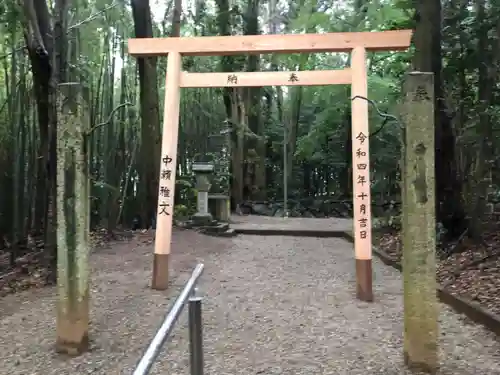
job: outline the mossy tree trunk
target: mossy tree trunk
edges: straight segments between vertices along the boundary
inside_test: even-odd
[[[88,160],[86,150],[86,142],[87,126],[89,122],[83,102],[74,101],[69,98],[76,97],[72,94],[65,97],[60,96],[58,101],[59,127],[57,143],[57,198],[56,205],[57,209],[58,289],[57,324],[57,347],[58,351],[72,355],[76,355],[88,349],[89,303],[89,255],[90,245],[89,240],[90,212],[89,195],[90,187],[88,175]]]
[[[436,373],[438,366],[438,305],[436,297],[436,268],[435,261],[436,237],[435,233],[436,223],[435,209],[434,130],[434,85],[432,73],[413,72],[407,75],[404,90],[403,118],[405,127],[403,164],[404,168],[403,177],[403,262],[404,284],[404,352],[405,362],[409,368],[430,373]]]

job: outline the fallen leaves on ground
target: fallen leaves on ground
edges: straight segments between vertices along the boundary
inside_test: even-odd
[[[42,240],[35,241],[31,240],[32,244],[28,240],[26,244],[18,245],[16,261],[14,266],[10,266],[10,256],[11,246],[0,250],[0,297],[20,291],[35,287],[42,287],[48,284],[49,276],[48,271],[43,261],[43,251],[44,245]],[[111,233],[104,229],[100,228],[92,232],[90,236],[91,245],[93,249],[99,249],[108,246],[111,242],[129,239],[135,236],[136,232],[122,230]]]
[[[450,292],[476,302],[493,313],[500,315],[500,234],[500,225],[491,226],[483,237],[483,243],[478,245],[468,239],[464,239],[459,245],[458,251],[445,259],[437,259],[437,281]],[[402,253],[401,234],[395,231],[382,233],[376,235],[378,247],[396,261],[401,263]]]

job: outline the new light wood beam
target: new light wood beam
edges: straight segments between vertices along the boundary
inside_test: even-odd
[[[159,184],[155,241],[153,264],[152,289],[163,290],[168,289],[170,278],[169,269],[172,238],[172,227],[174,211],[174,197],[176,182],[177,159],[180,107],[180,76],[182,65],[182,59],[180,53],[170,53],[167,62],[167,76],[165,88],[161,155],[159,174]]]
[[[128,51],[131,55],[141,57],[167,55],[170,51],[193,56],[226,55],[251,54],[279,53],[349,52],[356,47],[362,47],[367,51],[401,51],[409,48],[412,34],[412,30],[395,30],[393,31],[340,33],[305,34],[234,36],[214,36],[171,38],[137,38],[128,40]]]
[[[366,51],[363,47],[356,47],[351,55],[352,83],[351,87],[352,99],[351,121],[352,143],[352,158],[354,169],[352,174],[353,182],[353,220],[355,244],[357,298],[363,301],[369,302],[373,301],[372,272],[372,243],[371,204],[369,133],[369,122],[368,103],[364,98],[368,98]]]
[[[195,73],[191,73],[185,72],[181,73],[180,82],[180,87],[186,88],[203,87],[252,87],[275,86],[315,86],[326,85],[351,84],[352,73],[350,69],[345,69],[341,70],[311,71],[291,71],[269,72],[259,72]]]

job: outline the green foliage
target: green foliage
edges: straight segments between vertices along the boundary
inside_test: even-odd
[[[181,204],[179,204],[174,207],[174,218],[178,220],[184,220],[188,218],[196,212],[196,210],[191,207]]]
[[[90,108],[90,126],[106,123],[116,107],[124,102],[132,104],[116,111],[108,125],[102,126],[89,137],[89,160],[93,183],[93,207],[104,216],[116,202],[124,205],[121,220],[126,223],[144,206],[137,192],[143,173],[141,149],[140,92],[136,59],[128,55],[125,41],[134,35],[134,23],[129,2],[96,0],[88,1],[71,1],[68,32],[71,78],[82,83],[84,96]],[[349,86],[286,87],[280,92],[274,87],[260,88],[258,94],[251,90],[240,92],[247,114],[257,114],[258,123],[246,123],[242,168],[246,174],[261,161],[262,148],[257,139],[264,144],[267,198],[275,198],[283,192],[283,130],[295,130],[286,143],[292,158],[289,190],[300,196],[350,196],[348,168],[352,165],[349,147],[351,93]],[[478,70],[482,57],[477,50],[477,37],[485,26],[495,27],[499,18],[494,1],[488,9],[484,25],[478,23],[476,9],[443,1],[443,70],[444,94],[457,135],[457,165],[464,181],[476,164],[481,131],[478,127],[480,114],[490,115],[492,136],[500,130],[500,106],[496,105],[499,94],[496,82],[492,91],[492,103],[485,110],[479,105]],[[35,179],[23,183],[21,179],[35,174],[41,137],[30,62],[25,53],[22,9],[16,1],[7,0],[0,7],[2,21],[0,41],[0,158],[5,176],[4,186],[15,186],[10,179],[16,178],[24,192],[35,191]],[[178,157],[179,168],[176,189],[176,203],[181,213],[195,207],[196,195],[190,164],[199,157],[212,160],[217,168],[212,184],[214,192],[228,192],[235,177],[230,152],[235,150],[235,135],[243,125],[228,122],[226,89],[182,89]],[[414,2],[409,0],[390,0],[333,2],[302,0],[297,2],[277,2],[276,9],[269,9],[270,3],[262,3],[259,15],[259,31],[266,34],[274,25],[279,33],[305,33],[339,31],[381,30],[415,27]],[[384,123],[374,109],[370,107],[372,186],[375,197],[394,198],[398,191],[401,128],[397,122]],[[248,31],[249,3],[239,0],[230,3],[196,2],[183,9],[181,35],[239,34]],[[383,52],[369,53],[369,98],[375,102],[380,111],[397,116],[401,93],[401,77],[409,70],[413,51],[395,53]],[[260,70],[275,69],[285,71],[339,69],[349,66],[349,55],[342,53],[333,53],[261,55],[257,64]],[[249,69],[249,57],[244,55],[219,57],[183,57],[183,69],[193,72],[242,71]],[[150,1],[155,36],[165,36],[171,29],[171,5],[161,2]],[[163,113],[163,102],[166,60],[162,56],[158,61],[159,113]],[[245,175],[244,187],[251,192],[256,178]],[[19,154],[23,155],[16,165],[11,159]],[[256,94],[258,105],[247,103]],[[496,63],[488,66],[494,77]],[[6,206],[6,217],[14,216]],[[491,36],[491,46],[498,42]],[[495,148],[500,145],[493,137]],[[228,11],[220,12],[226,4]],[[29,204],[35,205],[33,196]],[[499,164],[494,160],[489,165]]]

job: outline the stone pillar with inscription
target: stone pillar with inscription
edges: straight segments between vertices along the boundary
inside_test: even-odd
[[[210,224],[212,220],[212,216],[209,212],[208,207],[208,193],[210,189],[211,185],[210,178],[214,170],[214,165],[211,163],[193,163],[192,169],[195,174],[196,178],[197,200],[197,212],[193,215],[192,219],[195,225],[205,225]]]
[[[436,278],[436,231],[435,204],[434,97],[434,77],[432,73],[412,72],[406,76],[404,88],[403,118],[404,126],[403,180],[402,193],[403,206],[402,219],[402,233],[404,292],[404,357],[406,365],[411,369],[433,374],[437,373],[439,366],[439,326],[438,322],[439,310],[436,294],[437,283]]]

